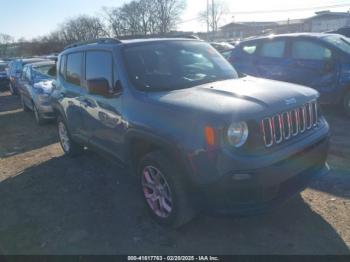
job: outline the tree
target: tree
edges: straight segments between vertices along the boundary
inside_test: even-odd
[[[209,0],[209,2],[208,9],[199,13],[199,18],[201,22],[204,22],[209,25],[209,28],[211,32],[217,32],[220,25],[225,15],[229,13],[229,9],[227,3],[221,0]]]
[[[58,32],[56,32],[65,43],[69,43],[82,41],[86,41],[94,39],[108,36],[108,33],[104,25],[100,19],[96,17],[86,16],[79,16],[79,17],[71,19],[67,21],[59,28]]]
[[[14,42],[14,38],[11,36],[7,34],[0,33],[0,57],[4,57],[9,55],[8,53],[10,45]]]
[[[185,7],[185,0],[135,0],[116,8],[103,8],[104,16],[111,34],[116,37],[129,36],[156,34],[164,34],[170,32],[176,25],[180,18],[181,13]]]
[[[184,10],[185,6],[185,1],[181,0],[155,0],[156,3],[158,8],[158,12],[155,13],[156,16],[159,24],[159,33],[163,34],[169,32],[176,26],[176,22],[179,21],[181,13]]]

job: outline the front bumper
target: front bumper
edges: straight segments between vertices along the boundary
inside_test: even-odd
[[[250,214],[259,213],[267,209],[275,207],[283,203],[294,195],[299,193],[305,189],[312,181],[328,173],[329,169],[326,161],[329,145],[329,138],[327,137],[319,142],[290,157],[272,165],[261,169],[237,171],[226,175],[216,182],[201,188],[200,190],[201,202],[205,208],[210,207],[210,209],[220,213],[231,214]],[[249,178],[242,180],[235,180],[235,173],[244,174],[248,174]]]
[[[39,112],[40,112],[42,118],[47,119],[52,119],[56,117],[52,106],[49,102],[41,103],[37,101],[36,104],[37,107]]]

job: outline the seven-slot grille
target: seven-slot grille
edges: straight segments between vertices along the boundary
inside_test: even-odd
[[[317,127],[318,123],[318,108],[317,101],[315,100],[305,104],[301,107],[293,109],[289,111],[274,115],[274,116],[265,118],[261,122],[261,128],[265,145],[267,148],[271,147],[276,144],[280,144],[284,141],[290,140],[292,138],[304,133]]]

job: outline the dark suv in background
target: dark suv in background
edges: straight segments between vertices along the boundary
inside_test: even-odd
[[[346,112],[350,115],[350,39],[336,34],[323,34],[302,33],[298,34],[277,35],[269,37],[261,37],[242,42],[232,51],[231,56],[229,60],[239,72],[254,76],[300,84],[313,88],[320,92],[321,96],[321,102],[326,104],[341,105]]]
[[[283,201],[304,189],[314,178],[327,173],[328,169],[326,162],[329,140],[329,127],[318,107],[319,92],[306,87],[280,82],[249,77],[239,78],[235,70],[214,48],[202,41],[183,39],[152,39],[120,41],[111,39],[102,39],[94,42],[69,46],[59,56],[57,82],[52,94],[53,107],[58,117],[57,123],[60,142],[65,153],[72,156],[82,153],[85,146],[115,158],[130,168],[136,174],[147,206],[152,216],[161,224],[179,226],[187,222],[200,210],[209,209],[224,213],[243,213],[258,212]]]
[[[8,63],[0,60],[0,90],[3,90],[8,88],[9,83],[9,79],[7,73]]]

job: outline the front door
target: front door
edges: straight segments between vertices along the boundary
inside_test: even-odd
[[[84,125],[88,133],[89,140],[89,144],[107,152],[122,160],[122,141],[126,125],[123,121],[121,112],[122,110],[122,95],[116,95],[109,97],[105,97],[98,95],[87,94],[81,101],[81,105],[83,109],[83,117]],[[105,51],[87,51],[85,55],[85,85],[88,80],[105,78],[108,82],[111,90],[112,90],[117,77],[113,60],[113,56],[111,52]]]
[[[292,81],[291,82],[304,85],[318,90],[321,94],[321,98],[326,102],[325,100],[332,100],[332,93],[334,93],[334,89],[338,82],[337,72],[339,72],[339,64],[337,64],[332,50],[321,43],[313,40],[305,39],[297,39],[292,42],[291,51],[291,62],[289,66],[289,76]]]

